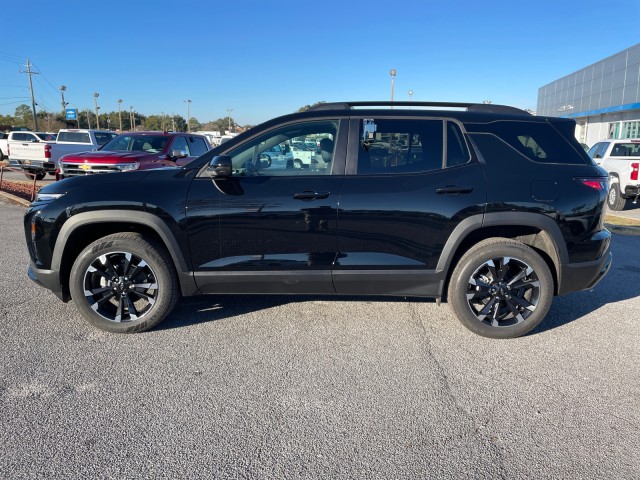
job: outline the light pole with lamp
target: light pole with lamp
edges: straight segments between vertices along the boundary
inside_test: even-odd
[[[100,128],[99,119],[99,108],[100,108],[97,103],[97,98],[99,97],[99,93],[96,92],[93,94],[95,107],[96,123],[97,127],[95,128],[99,129]]]
[[[396,70],[392,68],[390,71],[391,79],[391,102],[395,101],[394,100],[394,82],[396,74]]]
[[[184,101],[187,105],[187,131],[190,132],[190,105],[192,102],[191,98],[187,100],[184,100]]]
[[[410,90],[408,92],[409,97],[409,101],[411,101],[412,100],[413,92],[414,91]]]
[[[121,109],[121,105],[123,101],[122,99],[118,99],[117,101],[118,105],[119,124],[120,129],[119,127],[120,132],[122,132],[122,124]]]
[[[233,133],[231,131],[231,122],[230,113],[234,110],[232,109],[227,109],[228,115],[228,125],[229,133]]]

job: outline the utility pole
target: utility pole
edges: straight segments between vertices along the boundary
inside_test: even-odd
[[[33,113],[34,121],[34,125],[35,131],[39,131],[38,125],[36,109],[36,104],[33,90],[32,79],[32,75],[35,75],[39,73],[31,70],[31,64],[28,58],[26,66],[28,71],[21,71],[21,73],[27,73],[29,77],[29,81]]]

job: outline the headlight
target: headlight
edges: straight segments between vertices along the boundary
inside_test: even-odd
[[[65,193],[42,193],[38,192],[36,195],[34,202],[51,202],[65,195]]]
[[[126,171],[135,170],[139,169],[140,163],[138,162],[133,162],[133,163],[118,165],[116,166],[118,170],[122,171]]]

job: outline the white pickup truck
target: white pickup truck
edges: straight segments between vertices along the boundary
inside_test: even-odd
[[[634,199],[634,204],[640,195],[640,180],[639,176],[640,166],[640,139],[625,139],[623,140],[607,140],[596,143],[589,149],[588,154],[594,161],[608,172],[610,177],[610,186],[607,198],[607,205],[612,210],[623,210],[628,199]]]
[[[8,134],[0,132],[0,161],[4,160],[5,157],[8,157]]]
[[[45,133],[18,131],[9,133],[8,144],[8,155],[11,163],[23,169],[28,176],[35,175],[37,179],[42,179],[47,173],[54,174],[57,168],[60,157],[66,154],[94,150],[106,143],[116,136],[115,132],[104,130],[82,129],[62,129],[58,132],[56,140],[55,135],[47,137]]]

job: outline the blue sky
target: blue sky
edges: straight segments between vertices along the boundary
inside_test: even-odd
[[[0,26],[0,114],[13,114],[18,104],[30,104],[28,75],[21,73],[28,57],[39,74],[33,77],[37,105],[49,111],[61,111],[60,85],[67,85],[65,96],[71,107],[94,110],[93,92],[100,92],[98,100],[102,112],[117,111],[117,98],[123,99],[123,110],[133,109],[145,115],[165,113],[187,116],[186,99],[191,99],[190,114],[201,123],[227,116],[227,108],[238,124],[255,124],[319,101],[362,100],[390,100],[391,87],[390,69],[395,67],[394,100],[409,100],[408,91],[413,90],[413,100],[476,102],[485,100],[536,110],[538,88],[640,42],[640,28],[632,26],[640,16],[640,0],[619,0],[615,3],[598,0],[551,0],[343,1],[326,0],[322,2],[249,0],[210,1],[120,0],[102,2],[65,0],[59,2],[22,0],[3,3]]]

